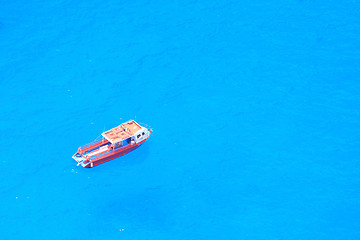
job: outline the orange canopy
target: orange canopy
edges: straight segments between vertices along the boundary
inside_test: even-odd
[[[141,126],[133,120],[131,120],[118,126],[114,128],[103,133],[102,132],[102,136],[112,143],[116,143],[124,140],[132,136],[138,131],[141,129]]]

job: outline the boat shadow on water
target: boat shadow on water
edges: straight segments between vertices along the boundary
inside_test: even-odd
[[[123,166],[131,166],[140,164],[146,162],[148,158],[148,156],[150,152],[150,148],[151,142],[149,142],[142,145],[133,151],[125,155],[121,156],[106,163],[102,164],[103,165],[113,163],[111,167],[114,167],[114,165]],[[100,167],[102,166],[98,166],[96,167]]]
[[[133,191],[127,191],[116,197],[108,198],[104,201],[101,207],[97,208],[92,217],[103,219],[104,227],[109,228],[109,223],[117,227],[122,228],[126,231],[131,231],[135,232],[142,231],[158,231],[164,228],[171,228],[171,220],[176,212],[172,209],[176,209],[174,199],[177,199],[162,187],[154,187],[141,190]]]

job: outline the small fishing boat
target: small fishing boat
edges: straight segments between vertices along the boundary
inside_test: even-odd
[[[101,134],[102,138],[83,146],[78,148],[78,151],[74,154],[72,158],[80,165],[85,168],[90,168],[113,159],[119,157],[132,151],[139,147],[140,145],[148,139],[151,133],[151,129],[147,129],[146,127],[142,126],[135,121],[131,120],[107,131],[106,131]]]

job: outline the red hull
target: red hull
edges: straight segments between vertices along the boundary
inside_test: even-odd
[[[86,151],[94,151],[99,148],[101,146],[105,146],[110,143],[107,140],[97,141],[89,144],[84,147],[80,148],[79,149],[74,155],[73,158],[76,160],[74,156],[78,155],[83,157],[84,161],[80,162],[78,160],[79,166],[80,164],[85,168],[90,168],[111,160],[126,154],[136,149],[137,148],[144,142],[148,139],[150,135],[147,138],[138,143],[134,144],[130,144],[110,150],[105,151],[98,156],[88,157]]]
[[[88,164],[85,166],[84,167],[86,168],[90,168],[98,165],[116,158],[124,155],[138,148],[142,143],[141,143],[134,145],[126,149],[122,149],[112,152],[109,153],[105,155],[104,156],[90,161],[90,164]]]

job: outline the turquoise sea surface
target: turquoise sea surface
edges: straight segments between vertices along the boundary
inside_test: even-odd
[[[0,147],[0,240],[29,239],[81,240],[146,239],[244,239],[248,240],[313,239],[360,239],[360,2],[347,0],[341,1],[276,0],[262,1],[120,1],[18,0],[8,1],[0,0]],[[124,156],[90,169],[79,168],[71,157],[78,147],[95,140],[102,132],[130,119],[150,125],[155,132],[143,146]]]

